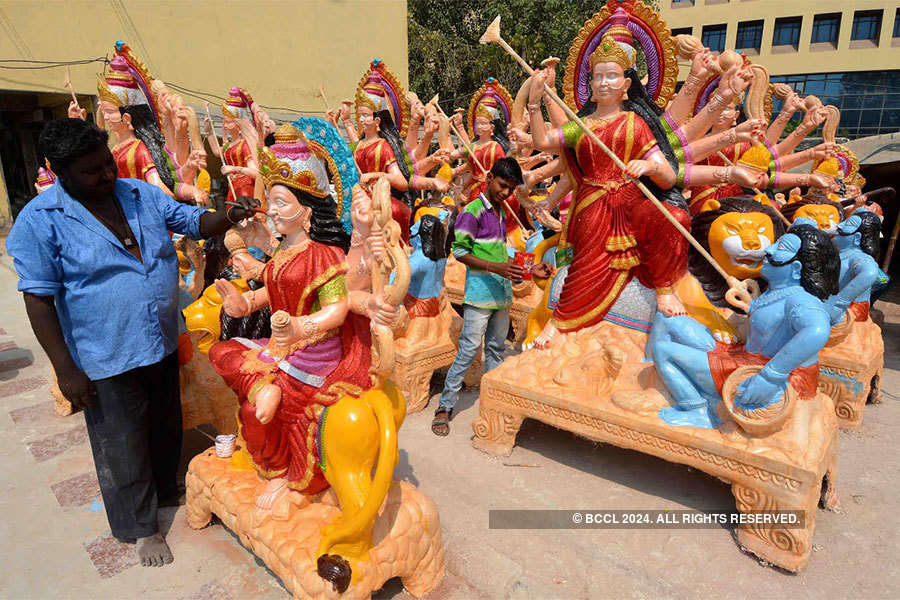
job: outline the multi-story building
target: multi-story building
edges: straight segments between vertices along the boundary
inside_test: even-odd
[[[842,112],[839,135],[852,138],[900,132],[900,1],[875,0],[657,0],[665,20],[675,34],[691,34],[701,39],[704,45],[716,52],[731,49],[743,52],[768,69],[773,82],[786,82],[801,94],[818,96],[824,103],[837,106]],[[686,77],[689,65],[681,65],[681,81]]]
[[[232,85],[244,86],[275,119],[284,120],[302,114],[322,114],[325,108],[318,88],[324,81],[327,99],[336,107],[343,98],[352,98],[359,80],[373,58],[382,58],[406,86],[408,82],[406,0],[305,0],[301,2],[266,0],[239,3],[210,0],[175,2],[160,0],[79,0],[75,2],[41,2],[34,0],[0,0],[0,234],[34,193],[33,183],[40,161],[36,147],[37,138],[47,120],[65,116],[71,94],[64,84],[68,70],[73,88],[83,107],[90,109],[95,103],[97,74],[104,70],[103,57],[112,54],[115,40],[125,40],[155,76],[166,82],[202,115],[205,100],[211,102],[214,121],[220,113],[218,106]]]

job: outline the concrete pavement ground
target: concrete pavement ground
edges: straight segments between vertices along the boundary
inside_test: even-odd
[[[861,431],[839,433],[838,491],[842,501],[842,512],[817,511],[813,553],[807,570],[796,576],[766,565],[737,548],[731,528],[652,530],[492,530],[487,527],[489,509],[731,509],[735,505],[729,486],[698,471],[613,446],[598,444],[536,422],[525,421],[513,454],[505,460],[488,456],[471,448],[471,421],[477,414],[477,389],[464,392],[449,437],[439,439],[430,432],[431,409],[408,417],[400,433],[401,457],[395,476],[412,482],[436,501],[440,509],[447,560],[447,575],[430,599],[673,598],[715,597],[720,598],[900,598],[900,543],[900,468],[895,444],[900,416],[900,305],[878,303],[885,316],[886,363],[883,404],[867,406]],[[280,582],[219,523],[196,532],[187,526],[183,507],[161,510],[161,524],[175,555],[175,563],[159,569],[139,567],[132,548],[111,539],[97,485],[82,415],[57,417],[48,396],[52,370],[29,328],[9,256],[0,259],[0,448],[3,478],[0,500],[3,568],[0,572],[0,596],[7,598],[284,599],[290,596]],[[210,445],[206,437],[194,430],[185,436],[185,461]],[[375,598],[402,600],[409,598],[398,581],[390,581]]]

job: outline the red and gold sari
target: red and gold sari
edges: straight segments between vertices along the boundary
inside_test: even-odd
[[[397,162],[394,152],[387,140],[379,137],[371,141],[363,140],[359,141],[354,151],[354,157],[359,169],[363,173],[387,173],[391,165]],[[407,203],[401,199],[401,193],[392,188],[392,218],[400,225],[403,242],[409,245],[409,233],[411,214],[411,210]]]
[[[560,247],[572,246],[572,258],[558,304],[553,315],[553,324],[562,332],[573,331],[596,324],[604,317],[632,276],[636,275],[642,284],[651,288],[668,288],[686,273],[687,242],[633,183],[625,181],[623,172],[571,121],[556,131],[564,148],[563,157],[574,188],[572,201],[564,227]],[[631,160],[645,158],[658,150],[654,136],[646,123],[633,112],[625,112],[605,121],[587,120],[595,134],[626,164]],[[689,218],[685,210],[667,205],[666,207],[685,227],[689,227]]]
[[[710,185],[691,186],[690,211],[692,216],[700,212],[705,202],[713,199],[718,200],[729,197],[744,195],[745,193],[739,185],[726,183]],[[698,164],[723,167],[733,165],[749,149],[750,145],[742,141],[725,149],[721,152],[729,161],[728,163],[716,152]]]
[[[470,153],[466,153],[471,180],[466,188],[465,193],[468,202],[474,201],[486,189],[486,176],[493,166],[496,161],[506,156],[504,150],[498,142],[492,140],[480,145],[476,143],[472,145],[473,153],[484,169],[482,169]]]
[[[473,146],[473,153],[485,170],[480,168],[473,158],[471,154],[467,153],[467,162],[472,178],[465,191],[466,202],[471,202],[486,190],[486,176],[498,159],[505,158],[506,155],[502,147],[498,142],[492,140],[479,146]],[[515,213],[517,217],[522,218],[519,202],[514,194],[508,197],[504,208]],[[507,234],[511,234],[518,226],[516,219],[508,218],[506,222]]]
[[[249,144],[244,140],[226,145],[224,152],[224,164],[235,167],[247,167],[249,162],[253,158]],[[231,184],[229,187],[227,201],[235,201],[231,191],[232,185],[235,193],[239,196],[246,196],[253,197],[255,184],[254,178],[246,175],[238,174],[234,174],[230,176]]]
[[[141,139],[135,138],[117,145],[113,148],[112,152],[118,168],[118,177],[138,179],[146,181],[149,174],[157,169],[157,168],[147,147]]]
[[[255,466],[264,477],[286,477],[291,488],[309,494],[317,493],[329,485],[320,471],[320,425],[324,422],[323,411],[345,394],[359,394],[370,386],[368,371],[371,360],[369,327],[366,319],[350,313],[341,326],[288,348],[279,348],[273,341],[237,338],[217,343],[210,349],[209,358],[215,369],[238,395],[241,432]],[[294,316],[313,314],[323,306],[340,300],[347,294],[344,278],[347,269],[342,249],[310,241],[297,247],[279,251],[265,266],[263,277],[272,312],[283,310]],[[255,406],[249,398],[264,385],[272,382],[281,388],[282,396],[274,420],[264,425],[255,417]]]

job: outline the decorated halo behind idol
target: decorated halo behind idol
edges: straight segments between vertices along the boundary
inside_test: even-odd
[[[625,0],[619,3],[608,3],[583,25],[573,41],[567,59],[563,84],[564,100],[576,112],[589,102],[591,95],[591,56],[597,49],[606,34],[610,33],[618,42],[620,37],[626,42],[621,46],[630,48],[632,43],[642,51],[647,65],[647,77],[646,90],[660,108],[664,108],[675,92],[678,74],[678,66],[674,43],[671,33],[659,15],[652,9],[639,0]],[[633,55],[631,63],[636,63]]]
[[[274,134],[275,142],[272,146],[262,148],[260,155],[260,171],[267,191],[276,183],[306,192],[318,198],[324,198],[331,195],[333,184],[336,204],[336,214],[346,232],[350,234],[350,205],[352,188],[359,180],[349,149],[332,125],[322,119],[314,117],[305,117],[296,120],[291,124],[284,124]]]
[[[472,96],[466,115],[466,125],[468,134],[472,140],[477,137],[475,131],[475,117],[483,117],[492,122],[500,118],[507,126],[511,120],[511,112],[513,104],[513,100],[508,90],[494,77],[489,77],[485,82]]]

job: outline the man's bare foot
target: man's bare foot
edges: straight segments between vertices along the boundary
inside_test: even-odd
[[[258,510],[270,510],[277,500],[288,490],[287,483],[287,479],[283,478],[275,478],[268,481],[262,493],[256,498],[255,505]]]
[[[272,421],[274,417],[281,400],[281,389],[277,386],[273,384],[265,384],[259,391],[254,398],[256,406],[255,415],[260,422],[264,425]]]
[[[171,551],[164,538],[159,532],[154,535],[137,539],[137,553],[143,566],[148,566],[159,567],[171,563],[174,559]]]
[[[534,340],[533,346],[538,349],[546,349],[552,347],[561,337],[559,330],[549,321],[538,336]]]
[[[675,294],[669,293],[667,294],[661,294],[657,295],[657,304],[658,310],[667,316],[687,315],[686,310],[680,299]]]

